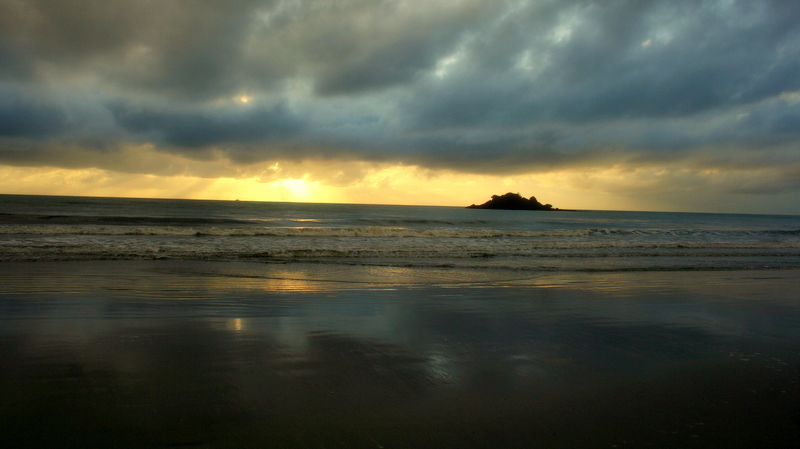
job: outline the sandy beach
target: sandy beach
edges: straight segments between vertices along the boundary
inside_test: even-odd
[[[796,292],[800,270],[517,274],[478,270],[170,261],[96,261],[92,262],[5,263],[0,274],[0,398],[0,432],[18,447],[445,447],[785,447],[799,442],[800,306]]]

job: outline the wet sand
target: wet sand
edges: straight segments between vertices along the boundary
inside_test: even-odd
[[[792,447],[800,443],[800,303],[798,271],[648,272],[614,273],[543,273],[523,278],[506,272],[331,266],[148,261],[134,262],[3,263],[0,285],[0,435],[16,447],[314,447],[432,448],[499,447]]]

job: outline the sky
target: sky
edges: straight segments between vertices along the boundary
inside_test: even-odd
[[[0,193],[469,206],[511,190],[561,208],[800,214],[800,0],[763,0],[495,0],[170,0],[0,0]]]

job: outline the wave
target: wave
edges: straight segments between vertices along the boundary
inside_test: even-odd
[[[647,230],[625,229],[599,229],[595,228],[564,230],[505,230],[470,228],[466,229],[452,228],[422,229],[399,227],[371,226],[357,227],[268,227],[246,226],[220,226],[148,225],[134,226],[130,225],[44,224],[6,225],[0,224],[0,234],[35,235],[96,235],[100,236],[131,235],[174,236],[265,236],[288,237],[387,237],[452,238],[456,239],[493,238],[588,237],[616,236],[647,237],[700,237],[710,238],[717,237],[800,236],[800,231],[770,230],[737,231],[707,230]],[[235,220],[222,220],[226,223],[230,222],[241,223]],[[164,219],[164,223],[171,223],[170,219]],[[213,219],[209,219],[209,223],[216,223]]]
[[[153,260],[272,263],[283,264],[292,263],[372,267],[423,268],[498,270],[525,272],[607,272],[642,271],[675,271],[766,270],[799,269],[800,265],[795,257],[778,257],[774,254],[766,254],[759,257],[727,257],[719,255],[715,257],[702,256],[703,260],[699,262],[696,257],[676,257],[672,255],[665,257],[650,254],[639,257],[622,257],[618,258],[590,257],[521,258],[501,259],[477,257],[408,257],[408,254],[393,258],[389,255],[363,254],[359,258],[352,254],[343,254],[335,251],[303,252],[298,251],[232,254],[223,254],[211,252],[185,253],[167,253],[143,251],[126,253],[96,252],[75,249],[74,251],[49,251],[19,254],[5,254],[0,251],[0,262],[72,262],[106,260],[110,261]]]
[[[14,214],[0,213],[0,225],[31,225],[35,226],[42,225],[64,225],[87,226],[96,225],[145,226],[164,226],[168,225],[180,226],[215,225],[232,225],[237,224],[242,225],[251,223],[251,221],[226,218],[210,218],[194,217],[190,218],[180,217],[121,216],[98,216],[64,215],[24,214]]]
[[[679,244],[671,243],[631,244],[624,242],[592,242],[525,244],[494,244],[490,242],[459,245],[451,245],[444,242],[433,245],[423,241],[413,244],[397,240],[385,245],[366,242],[313,241],[305,242],[296,240],[276,242],[268,240],[193,239],[189,240],[143,240],[137,237],[92,237],[80,238],[58,237],[39,239],[16,238],[0,241],[0,257],[14,258],[27,255],[81,255],[104,257],[161,257],[193,259],[199,257],[214,257],[226,259],[258,258],[269,259],[378,259],[383,258],[412,260],[419,259],[508,259],[527,260],[547,258],[572,259],[605,259],[670,257],[687,258],[765,257],[794,258],[800,262],[800,243],[763,242],[759,243],[715,243]]]
[[[308,236],[313,237],[417,237],[440,238],[489,238],[506,237],[585,236],[590,234],[590,230],[509,231],[482,229],[418,229],[376,226],[356,227],[229,227],[163,226],[110,226],[88,225],[0,225],[0,234],[63,235],[165,235],[188,236],[261,236],[298,237]]]

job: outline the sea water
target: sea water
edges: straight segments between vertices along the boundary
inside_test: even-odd
[[[800,216],[614,211],[527,211],[481,210],[451,207],[140,199],[0,195],[0,261],[136,260],[143,259],[239,261],[418,267],[446,267],[526,271],[694,270],[736,269],[761,270],[800,267]]]

